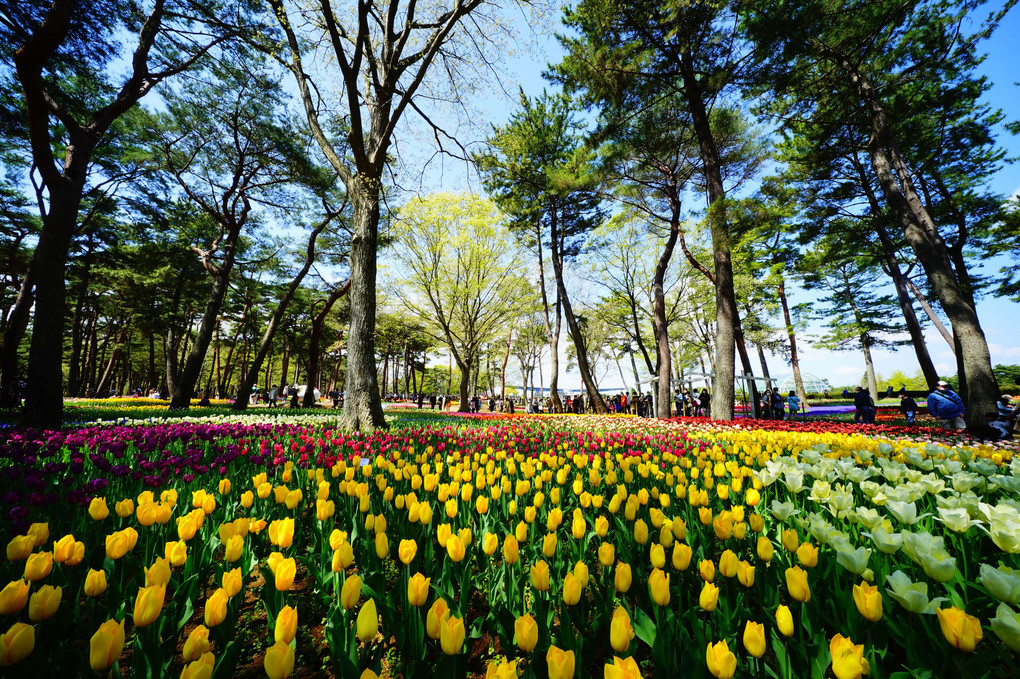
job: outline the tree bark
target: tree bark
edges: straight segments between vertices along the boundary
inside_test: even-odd
[[[987,342],[975,311],[967,299],[952,268],[946,246],[914,188],[909,171],[900,155],[886,112],[876,91],[851,62],[839,55],[837,61],[848,77],[870,116],[871,128],[868,149],[872,167],[888,203],[902,226],[905,239],[917,256],[933,289],[950,321],[959,347],[958,360],[962,367],[961,376],[966,386],[960,389],[966,408],[966,420],[969,427],[984,426],[986,413],[995,412],[999,391],[992,369]]]
[[[314,389],[319,373],[319,367],[321,363],[320,348],[321,338],[327,316],[337,301],[347,294],[351,287],[351,280],[349,279],[340,286],[334,289],[330,294],[323,307],[312,319],[309,341],[308,367],[305,392],[302,403],[303,407],[308,408],[313,406],[315,402]]]
[[[506,374],[506,369],[509,358],[512,341],[512,328],[509,333],[506,345],[506,349],[500,371],[501,387],[500,393],[502,398],[505,398]]]
[[[656,387],[657,396],[656,407],[656,416],[661,419],[668,419],[671,414],[671,383],[672,361],[669,339],[664,290],[665,275],[675,246],[680,234],[680,220],[679,205],[674,205],[671,214],[670,232],[655,269],[652,286],[653,310],[653,325],[657,349],[658,379]]]
[[[374,342],[376,319],[376,259],[379,211],[380,186],[377,180],[360,175],[353,180],[358,186],[357,190],[350,193],[354,209],[350,260],[351,280],[350,292],[351,318],[348,335],[348,365],[345,384],[345,401],[341,422],[344,427],[354,430],[368,431],[386,426],[377,379],[374,355]]]
[[[694,67],[692,55],[686,50],[679,61],[684,87],[684,93],[698,142],[709,202],[708,215],[714,253],[714,264],[716,311],[716,333],[713,388],[711,409],[713,420],[733,420],[734,409],[735,340],[737,317],[730,243],[726,213],[726,195],[721,173],[721,163],[701,89]]]
[[[234,249],[229,244],[224,250],[224,259],[216,268],[212,276],[212,284],[201,322],[183,370],[174,388],[170,405],[170,410],[188,409],[205,357],[224,300],[229,286],[229,277],[234,261]]]
[[[558,395],[558,343],[561,327],[561,313],[560,298],[558,292],[555,301],[555,307],[554,311],[555,323],[551,322],[547,288],[544,273],[544,257],[542,243],[542,229],[536,222],[536,241],[538,254],[540,291],[543,307],[544,321],[550,350],[551,370],[552,374],[551,378],[550,395],[553,411],[557,413],[563,412],[563,407]]]
[[[804,387],[799,362],[799,355],[796,344],[796,339],[785,288],[785,279],[780,273],[780,281],[778,291],[783,313],[784,322],[791,353],[791,366],[794,378],[796,392],[802,403],[804,412],[808,412],[808,404],[806,391]],[[762,365],[765,370],[764,356],[762,353]]]

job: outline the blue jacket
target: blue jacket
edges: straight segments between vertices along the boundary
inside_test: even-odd
[[[927,400],[928,409],[930,414],[938,419],[947,419],[959,416],[962,417],[965,412],[964,405],[959,395],[954,392],[947,390],[943,391],[935,390],[929,396]]]

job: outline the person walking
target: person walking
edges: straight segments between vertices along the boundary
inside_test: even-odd
[[[904,415],[906,422],[908,426],[914,426],[918,407],[914,399],[907,395],[905,391],[901,391],[900,396],[901,399],[899,407],[900,412]]]
[[[786,400],[789,410],[791,418],[795,418],[800,410],[801,402],[799,398],[793,390],[790,390]]]
[[[965,407],[959,395],[949,387],[949,383],[945,381],[939,381],[936,388],[927,398],[927,405],[930,414],[937,419],[939,426],[946,429],[960,431],[967,427],[964,419]]]
[[[858,386],[855,390],[854,400],[855,410],[855,414],[854,419],[855,423],[870,424],[874,422],[874,402],[869,392]]]

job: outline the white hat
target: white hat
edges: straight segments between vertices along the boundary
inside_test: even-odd
[[[941,379],[938,383],[938,386],[949,386],[949,383],[945,381],[941,381]]]

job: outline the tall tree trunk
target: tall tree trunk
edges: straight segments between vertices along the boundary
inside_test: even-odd
[[[32,333],[29,355],[25,404],[20,419],[21,425],[45,429],[60,428],[63,412],[63,353],[65,298],[65,265],[82,195],[86,159],[75,169],[82,175],[71,180],[64,179],[50,187],[50,210],[45,217],[34,254],[36,289]],[[91,148],[86,143],[86,154],[90,155]]]
[[[726,198],[718,151],[692,57],[689,51],[685,51],[680,60],[680,71],[683,79],[684,91],[699,147],[709,204],[708,215],[714,253],[716,320],[714,374],[711,410],[713,419],[732,420],[734,412],[735,335],[738,316],[735,298],[730,242],[726,212]]]
[[[20,378],[19,369],[19,348],[27,332],[35,300],[35,285],[37,268],[35,251],[24,274],[14,305],[8,316],[4,331],[2,358],[0,366],[0,394],[6,394],[11,384]]]
[[[96,388],[96,393],[102,393],[110,381],[115,367],[123,351],[122,346],[127,339],[130,327],[130,320],[128,320],[122,329],[109,359]]]
[[[544,256],[542,244],[542,229],[536,220],[535,229],[539,268],[539,285],[542,303],[543,319],[550,350],[551,370],[552,374],[550,387],[553,410],[558,413],[563,412],[563,407],[558,395],[557,387],[558,377],[558,343],[561,325],[561,310],[558,292],[555,301],[555,324],[551,320],[547,289],[544,272]]]
[[[156,379],[155,358],[155,333],[150,330],[148,337],[148,352],[147,371],[145,383],[146,392],[157,387]]]
[[[184,368],[172,394],[170,410],[188,409],[193,394],[218,317],[229,286],[229,276],[233,266],[234,257],[233,248],[228,248],[224,253],[224,259],[212,274],[212,284],[204,312],[190,352],[187,358]]]
[[[558,229],[558,207],[554,205],[549,212],[551,232],[550,242],[551,246],[551,256],[558,295],[568,327],[569,331],[574,342],[578,370],[587,393],[587,400],[593,405],[595,412],[601,414],[608,413],[608,409],[594,381],[588,359],[587,348],[578,323],[572,309],[563,278],[563,261],[561,235]]]
[[[803,385],[803,381],[799,361],[799,354],[797,349],[795,333],[785,288],[785,279],[780,273],[780,280],[778,292],[783,312],[784,324],[791,353],[791,366],[794,378],[796,392],[801,401],[805,414],[808,410],[808,404],[806,392]]]
[[[67,393],[71,395],[77,395],[80,390],[80,369],[82,345],[82,320],[90,277],[92,260],[92,242],[91,233],[88,243],[89,249],[83,259],[84,263],[80,281],[75,296],[75,309],[71,324],[72,335],[71,340],[71,351],[68,363],[68,370]]]
[[[914,189],[909,170],[901,157],[885,110],[876,91],[849,60],[839,55],[837,61],[847,75],[870,115],[871,128],[868,149],[872,167],[888,203],[902,226],[905,239],[917,256],[931,285],[952,325],[959,346],[958,359],[962,367],[961,375],[966,386],[961,390],[966,409],[967,425],[973,427],[984,425],[986,413],[995,412],[999,391],[992,369],[988,345],[974,308],[968,301],[952,268],[946,246],[928,212]]]
[[[500,371],[501,388],[500,390],[501,398],[505,398],[506,374],[506,369],[510,354],[512,339],[512,328],[509,333],[506,345],[506,349]]]
[[[379,212],[380,185],[379,181],[379,176],[369,177],[361,173],[353,180],[357,185],[355,191],[349,191],[354,207],[350,261],[350,296],[351,316],[349,332],[344,410],[341,419],[343,426],[350,429],[367,431],[386,426],[376,374],[375,353],[377,243]]]
[[[317,238],[333,218],[333,214],[328,216],[310,233],[305,255],[305,260],[302,267],[288,285],[269,320],[247,374],[241,382],[232,410],[242,411],[247,408],[254,385],[256,384],[264,362],[271,349],[273,340],[294,295],[313,264],[315,259],[315,247]],[[284,376],[286,373],[286,359],[285,357]],[[272,377],[267,377],[268,382]]]
[[[309,336],[308,365],[306,387],[302,405],[307,408],[313,406],[315,402],[314,390],[316,381],[319,375],[319,367],[321,362],[320,349],[321,338],[327,316],[337,301],[347,294],[351,287],[351,282],[349,278],[344,284],[336,288],[331,292],[322,309],[312,318],[311,329]]]
[[[885,262],[884,270],[892,279],[897,293],[897,297],[911,340],[917,359],[929,389],[934,389],[939,381],[939,377],[929,354],[923,332],[914,310],[908,292],[907,279],[900,268],[896,248],[881,218],[883,212],[862,164],[858,158],[857,153],[852,153],[849,158],[860,178],[861,185],[866,195],[873,216],[872,224],[879,237]],[[950,344],[953,342],[937,317],[939,327]]]
[[[670,232],[656,266],[652,284],[653,312],[653,326],[657,349],[658,381],[656,385],[656,416],[662,420],[670,417],[672,400],[670,387],[672,367],[671,349],[669,339],[664,290],[664,282],[669,263],[680,233],[680,206],[674,203],[671,208]]]

